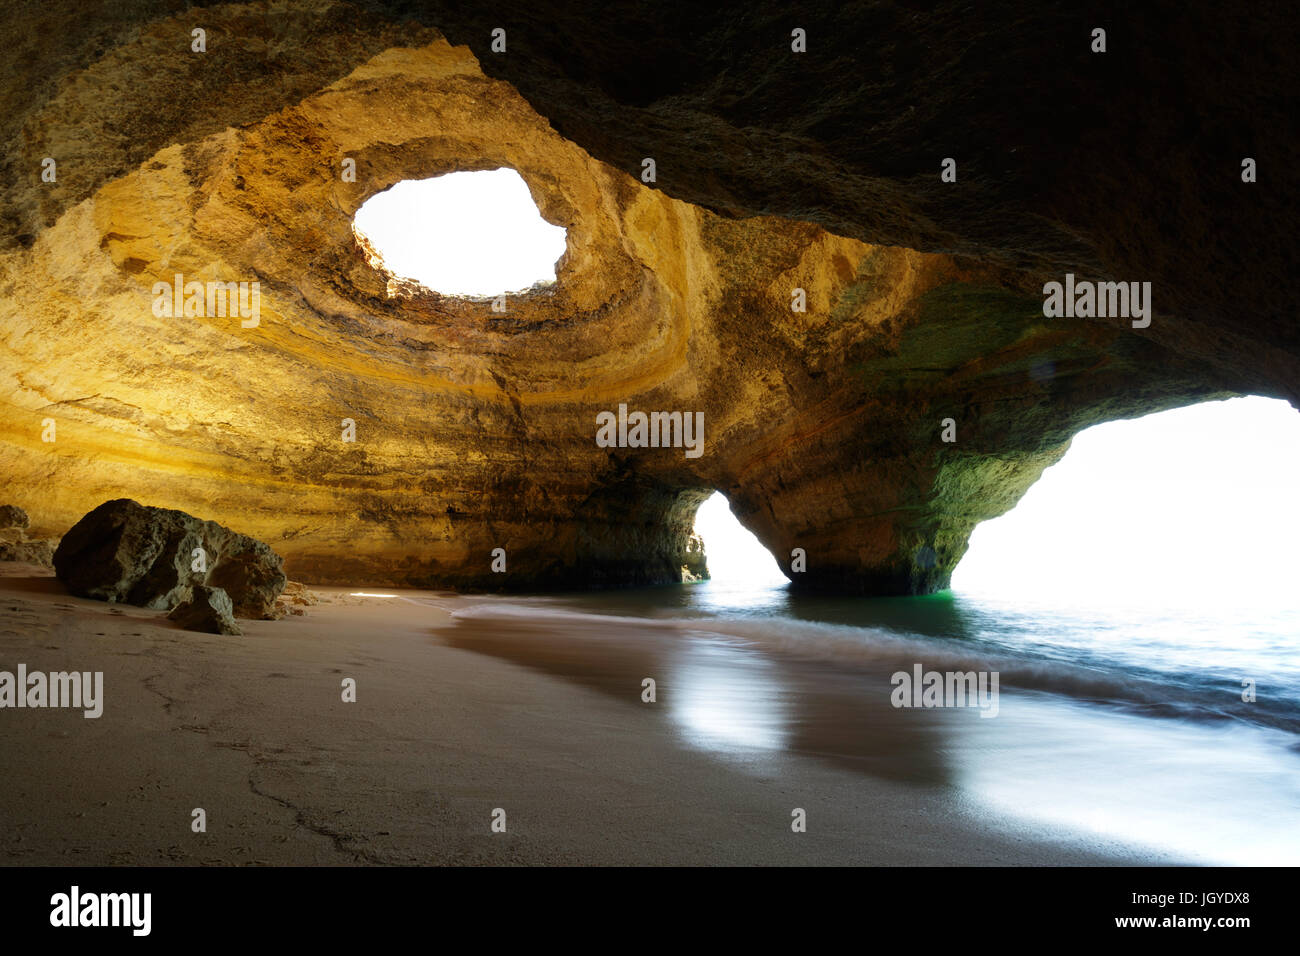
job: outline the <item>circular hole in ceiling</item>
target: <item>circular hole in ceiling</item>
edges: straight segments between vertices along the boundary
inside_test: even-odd
[[[557,261],[565,252],[566,229],[544,221],[522,177],[513,168],[487,171],[451,173],[428,179],[402,181],[366,201],[356,213],[353,225],[382,259],[384,267],[398,278],[412,280],[445,295],[491,296],[555,282]]]

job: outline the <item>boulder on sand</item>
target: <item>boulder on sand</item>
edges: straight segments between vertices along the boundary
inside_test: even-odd
[[[183,600],[168,614],[168,618],[187,630],[216,634],[239,635],[243,634],[233,616],[231,599],[223,589],[197,585],[189,589],[190,595],[187,600]]]
[[[142,505],[128,498],[107,501],[84,516],[62,539],[52,558],[56,574],[72,594],[166,611],[189,597],[188,589],[198,584],[226,591],[236,617],[274,619],[276,600],[286,584],[281,558],[264,543],[180,511]]]

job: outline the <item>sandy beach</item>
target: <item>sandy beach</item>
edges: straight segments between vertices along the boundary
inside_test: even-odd
[[[739,739],[733,747],[701,746],[671,715],[684,696],[669,667],[633,638],[573,644],[573,632],[540,642],[538,620],[454,622],[450,608],[490,606],[493,599],[380,589],[388,598],[353,597],[346,588],[318,589],[322,603],[284,621],[245,621],[243,638],[180,631],[159,612],[69,597],[48,571],[14,564],[0,566],[0,669],[103,671],[104,715],[87,720],[79,710],[0,710],[2,853],[10,865],[489,864],[1122,864],[1159,862],[1148,851],[1010,821],[973,807],[920,757],[912,781],[871,774],[870,755],[908,747],[909,740],[858,740],[855,747],[827,746],[817,719],[799,716],[800,737],[786,747]],[[644,673],[663,674],[654,705],[640,699]],[[807,833],[791,832],[792,809],[807,811]],[[193,809],[206,811],[207,833],[191,832]],[[342,701],[342,680],[356,679],[356,703]],[[506,811],[505,833],[492,832],[493,811]]]

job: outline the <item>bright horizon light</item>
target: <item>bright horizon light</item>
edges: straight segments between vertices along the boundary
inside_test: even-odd
[[[1046,470],[1012,511],[975,528],[968,552],[953,574],[953,590],[1025,597],[1073,598],[1083,602],[1160,598],[1211,603],[1233,603],[1296,593],[1300,570],[1300,554],[1294,543],[1300,534],[1300,499],[1296,498],[1300,463],[1300,414],[1283,401],[1248,397],[1200,404],[1130,420],[1108,422],[1079,432],[1062,461]]]
[[[1136,419],[1109,422],[1081,431],[1060,463],[1047,469],[1011,512],[976,527],[968,551],[952,575],[953,592],[993,594],[1018,600],[1065,599],[1098,604],[1114,601],[1195,600],[1201,603],[1235,603],[1296,593],[1300,579],[1300,494],[1300,414],[1285,401],[1248,397],[1185,407]],[[709,570],[715,581],[781,585],[786,580],[768,550],[732,516],[725,496],[716,492],[698,510],[694,528],[704,539]]]
[[[392,273],[446,295],[488,296],[525,290],[538,282],[554,282],[556,261],[566,252],[566,229],[544,221],[522,177],[513,168],[487,171],[451,173],[429,179],[402,181],[365,202],[354,217],[355,228],[367,238]]]
[[[699,507],[696,514],[694,529],[704,539],[706,560],[713,582],[742,582],[755,585],[770,584],[783,584],[787,582],[775,559],[754,535],[742,526],[731,512],[727,498],[720,492],[716,492]]]

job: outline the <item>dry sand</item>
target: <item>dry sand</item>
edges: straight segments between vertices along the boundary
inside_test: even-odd
[[[720,756],[689,745],[657,706],[642,704],[635,689],[624,698],[504,656],[468,650],[463,634],[449,642],[450,613],[415,601],[436,597],[426,592],[392,592],[414,600],[349,597],[346,589],[317,589],[328,601],[279,622],[243,622],[243,638],[181,632],[159,612],[69,597],[48,571],[0,564],[0,669],[104,671],[104,713],[98,720],[67,710],[0,709],[0,851],[6,864],[975,864],[1156,863],[1147,853],[1107,843],[1088,843],[986,815],[951,788],[883,780],[798,753]],[[207,813],[207,833],[191,832],[191,811],[201,806]],[[807,809],[808,832],[791,832],[793,807]],[[345,676],[357,680],[357,702],[340,699]],[[490,831],[495,808],[506,810],[506,833]]]

